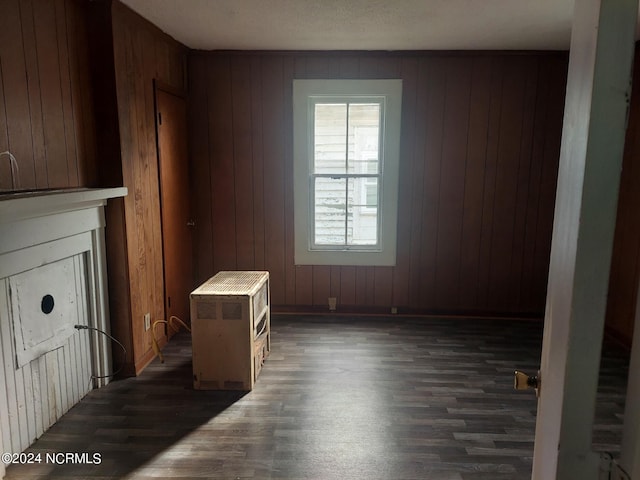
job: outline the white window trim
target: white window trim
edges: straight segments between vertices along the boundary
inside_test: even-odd
[[[393,79],[377,80],[340,80],[314,79],[314,80],[293,80],[293,131],[294,163],[294,260],[296,265],[342,265],[365,266],[392,266],[396,264],[397,217],[402,89],[402,80]],[[385,96],[385,113],[382,127],[383,133],[383,151],[382,156],[383,182],[380,193],[380,228],[381,236],[379,250],[335,249],[321,249],[315,250],[310,247],[310,214],[309,175],[311,164],[309,150],[312,120],[309,113],[309,98],[320,96],[334,97],[339,96]]]

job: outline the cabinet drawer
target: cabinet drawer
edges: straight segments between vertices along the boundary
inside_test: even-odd
[[[254,382],[258,377],[269,353],[267,339],[267,334],[262,334],[256,341],[254,347]]]

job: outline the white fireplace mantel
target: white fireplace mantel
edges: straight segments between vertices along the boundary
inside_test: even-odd
[[[79,219],[69,213],[98,208],[98,212],[100,227],[104,227],[104,216],[99,207],[103,207],[109,198],[127,196],[127,187],[116,188],[92,189],[82,188],[20,192],[0,194],[0,251],[0,255],[10,251],[52,239],[68,236],[74,232],[81,232],[87,225],[74,223]],[[65,219],[73,219],[73,222],[64,222]]]

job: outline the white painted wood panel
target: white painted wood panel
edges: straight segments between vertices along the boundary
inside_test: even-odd
[[[82,285],[76,271],[77,257],[68,257],[10,277],[9,282],[12,311],[11,316],[15,342],[17,367],[21,367],[32,360],[63,345],[68,338],[76,332],[73,326],[81,322],[83,311],[79,305],[86,290],[82,290]],[[45,307],[53,309],[49,312],[44,310]]]
[[[11,314],[18,310],[15,305],[6,305],[17,298],[11,296],[11,277],[3,280],[3,301],[0,307],[8,315],[3,315],[0,325],[0,334],[2,338],[3,362],[3,381],[5,394],[0,407],[6,414],[2,422],[3,444],[9,445],[12,452],[22,451],[56,421],[93,388],[91,377],[92,373],[87,367],[91,362],[90,331],[72,329],[71,335],[64,337],[62,341],[52,344],[48,352],[41,352],[34,358],[24,364],[18,363],[16,345],[13,341],[16,319]],[[84,296],[78,295],[79,302],[72,305],[75,310],[73,318],[77,324],[89,325],[86,313],[86,284],[84,277],[86,253],[64,260],[72,265],[74,275],[81,275],[73,286],[80,293],[84,287]]]

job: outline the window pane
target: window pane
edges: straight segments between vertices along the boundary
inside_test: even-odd
[[[314,231],[315,229],[314,242],[317,245],[346,245],[346,178],[314,178]]]
[[[378,206],[378,184],[377,179],[368,179],[365,183],[365,190],[366,206],[372,208]]]
[[[380,104],[349,104],[349,144],[348,167],[349,173],[372,173],[377,174],[379,170],[380,134]]]
[[[339,104],[316,104],[314,115],[314,173],[318,174],[325,173],[345,173],[346,169],[347,123],[347,103]]]
[[[349,203],[347,219],[348,223],[348,245],[376,245],[378,241],[378,178],[364,177],[366,178],[349,178]]]

